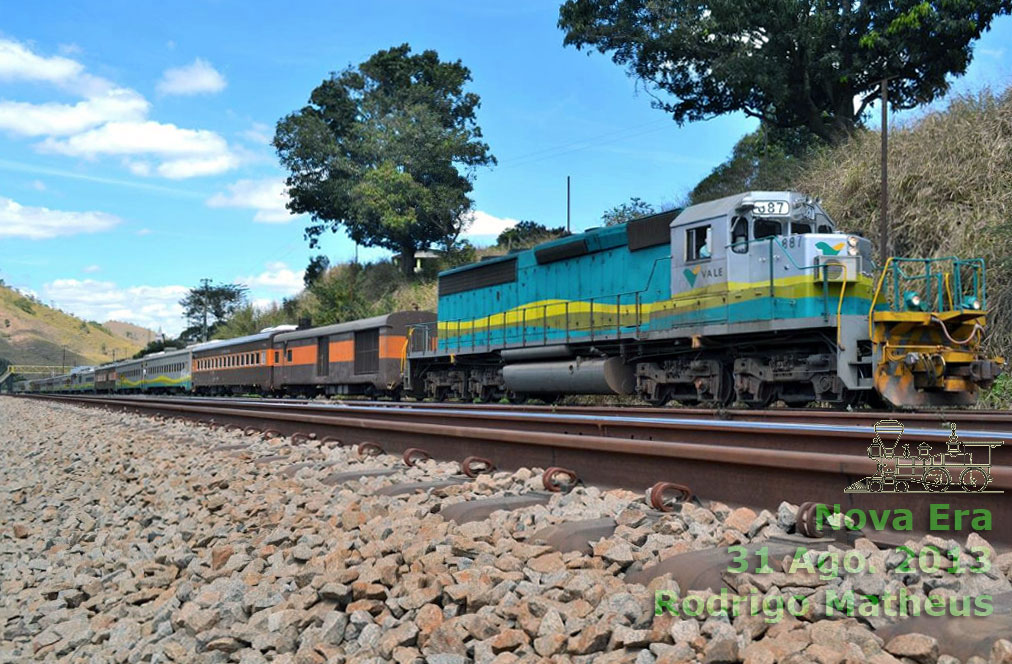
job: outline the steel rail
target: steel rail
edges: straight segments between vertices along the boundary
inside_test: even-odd
[[[213,403],[173,399],[132,399],[75,395],[34,397],[145,413],[184,417],[209,422],[275,430],[283,436],[311,431],[320,436],[335,436],[347,444],[376,443],[387,453],[402,453],[409,448],[421,448],[433,458],[459,460],[471,455],[485,457],[500,469],[559,466],[575,470],[582,481],[597,485],[641,490],[663,480],[686,485],[701,498],[774,509],[783,500],[798,504],[810,501],[841,505],[841,509],[912,510],[918,530],[926,530],[932,505],[946,504],[945,511],[989,509],[992,515],[992,531],[984,535],[997,543],[1012,544],[1012,507],[1004,497],[990,492],[1012,489],[1012,466],[1005,456],[991,462],[992,481],[987,493],[844,493],[843,488],[876,472],[876,463],[865,454],[872,432],[855,427],[799,426],[757,422],[704,422],[696,421],[633,423],[654,427],[665,436],[650,440],[616,436],[611,425],[589,434],[539,430],[529,424],[552,422],[553,418],[513,413],[512,420],[475,414],[433,413],[384,409],[311,407],[307,404]],[[845,454],[836,451],[842,441],[848,441]],[[790,441],[778,446],[763,444],[775,440]],[[826,438],[838,442],[827,446]]]
[[[528,405],[489,403],[405,401],[380,401],[349,399],[325,401],[289,398],[180,396],[179,398],[230,403],[306,404],[322,406],[364,408],[384,408],[392,410],[425,410],[438,411],[467,409],[507,413],[539,413],[657,418],[685,418],[730,421],[777,421],[813,424],[835,424],[870,427],[877,421],[884,419],[898,419],[907,424],[925,428],[946,426],[950,422],[959,422],[960,426],[976,432],[1012,432],[1012,412],[1005,410],[964,409],[909,411],[874,411],[868,410],[846,411],[794,408],[755,410],[745,409],[671,408],[660,408],[641,406],[582,406],[560,405]],[[137,395],[138,398],[165,398],[155,395]]]

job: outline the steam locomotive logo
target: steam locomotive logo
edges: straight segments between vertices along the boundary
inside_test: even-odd
[[[838,255],[845,245],[844,241],[836,244],[837,245],[830,245],[823,241],[821,241],[815,244],[815,247],[819,249],[824,256],[833,256]]]
[[[922,441],[914,454],[909,443],[899,444],[905,427],[898,420],[881,420],[874,425],[875,437],[867,449],[868,457],[877,461],[876,474],[853,483],[845,489],[846,493],[905,492],[916,493],[938,492],[991,493],[1004,493],[997,490],[986,491],[986,487],[993,481],[991,474],[992,450],[1003,445],[1003,441],[968,442],[958,439],[955,424],[950,424],[950,435],[946,442],[946,452],[935,453],[931,444]]]

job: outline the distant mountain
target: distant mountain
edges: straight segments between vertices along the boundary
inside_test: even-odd
[[[0,285],[0,357],[17,365],[76,366],[81,365],[95,365],[131,356],[146,346],[148,330],[122,323],[115,323],[122,331],[118,333],[104,325],[93,321],[86,321],[43,304],[31,296]],[[134,328],[130,331],[137,339],[126,336],[124,327]]]
[[[144,346],[160,337],[158,333],[146,328],[125,322],[112,320],[108,320],[101,325],[114,334],[132,343],[138,343]]]

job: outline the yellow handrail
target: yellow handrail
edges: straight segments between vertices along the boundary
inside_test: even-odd
[[[869,329],[869,339],[873,338],[873,329],[875,308],[885,277],[888,272],[889,267],[893,261],[893,257],[889,257],[886,261],[884,265],[874,294],[872,300],[868,316],[869,322],[868,331]]]
[[[837,313],[837,341],[838,349],[842,350],[846,348],[842,344],[842,326],[841,322],[842,308],[847,280],[847,265],[841,262],[841,266],[843,269],[843,280],[841,283],[841,292],[839,297]]]

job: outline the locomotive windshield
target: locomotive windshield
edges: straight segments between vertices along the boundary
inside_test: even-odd
[[[783,235],[783,226],[781,221],[772,219],[756,218],[754,222],[754,236],[756,240],[770,237]]]

